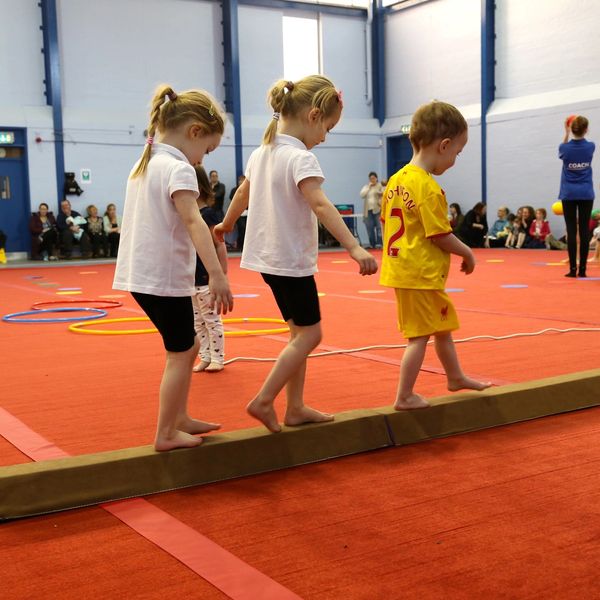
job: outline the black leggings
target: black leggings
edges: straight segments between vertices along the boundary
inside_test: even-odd
[[[575,271],[577,267],[577,230],[579,230],[579,240],[580,246],[579,259],[579,273],[585,273],[586,269],[590,238],[589,225],[593,204],[593,200],[563,200],[562,204],[567,233],[567,241],[570,270]]]

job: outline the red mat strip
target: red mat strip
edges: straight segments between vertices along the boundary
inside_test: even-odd
[[[300,597],[172,516],[148,502],[139,498],[100,505],[103,509],[119,519],[128,526],[178,560],[234,600],[301,600]],[[0,435],[29,457],[36,461],[68,457],[68,454],[32,430],[5,410],[0,407]]]

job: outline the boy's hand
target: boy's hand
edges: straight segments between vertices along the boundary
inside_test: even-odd
[[[221,273],[210,275],[209,282],[209,288],[211,295],[211,307],[219,314],[225,314],[233,309],[233,297],[230,290],[228,281],[225,275]]]
[[[371,275],[376,273],[378,268],[377,262],[373,256],[359,245],[357,245],[349,251],[350,257],[359,264],[359,273],[362,275]]]
[[[474,271],[475,266],[476,262],[475,261],[475,257],[471,251],[467,256],[463,257],[463,261],[461,265],[461,271],[468,275]]]

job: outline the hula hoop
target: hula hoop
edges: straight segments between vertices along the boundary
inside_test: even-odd
[[[31,310],[40,311],[42,306],[59,304],[63,305],[67,304],[69,305],[87,303],[101,303],[105,305],[101,306],[96,306],[93,308],[102,309],[115,308],[123,305],[123,303],[118,301],[105,299],[66,299],[64,300],[42,301],[36,302],[31,306]]]
[[[107,316],[107,312],[101,309],[80,307],[81,308],[67,308],[43,309],[33,310],[8,314],[2,317],[2,321],[16,323],[57,323],[77,321],[86,321],[98,319]],[[73,312],[83,312],[96,313],[85,317],[72,317],[20,319],[15,317],[25,316],[34,314],[38,315],[42,313]]]
[[[282,319],[262,318],[233,318],[229,319],[223,319],[223,324],[234,323],[246,323],[250,322],[286,324],[286,328],[279,328],[243,331],[226,331],[224,336],[235,336],[233,337],[260,335],[267,335],[279,333],[285,333],[289,331],[286,323]],[[68,328],[71,332],[82,334],[97,335],[130,335],[156,333],[156,328],[125,330],[113,330],[89,329],[89,324],[85,322],[72,323]],[[123,322],[131,322],[150,321],[149,317],[124,317],[126,318],[104,319],[97,322],[103,324]]]

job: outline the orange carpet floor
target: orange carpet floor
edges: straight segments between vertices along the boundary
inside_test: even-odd
[[[498,598],[593,598],[600,559],[599,471],[596,449],[600,440],[600,411],[595,409],[513,426],[153,497],[151,501],[304,598],[474,598],[486,593]],[[149,444],[152,439],[163,353],[158,335],[112,336],[76,335],[63,324],[0,324],[0,406],[71,455]],[[100,509],[89,509],[0,525],[0,550],[3,560],[3,594],[8,598],[27,598],[43,589],[47,598],[155,598],[182,593],[191,598],[221,598],[222,593]],[[491,250],[477,252],[478,267],[472,276],[463,276],[455,260],[448,285],[462,323],[454,339],[486,335],[505,336],[545,329],[600,328],[600,269],[590,264],[588,280],[564,279],[564,252]],[[344,253],[327,253],[320,256],[317,281],[321,296],[325,349],[405,343],[395,326],[393,293],[378,286],[376,278],[361,278]],[[525,381],[598,367],[600,355],[598,332],[573,332],[460,343],[457,348],[465,372],[500,383]],[[307,403],[332,412],[391,404],[394,395],[402,349],[368,351],[311,359],[306,389]],[[0,271],[1,314],[28,310],[34,302],[116,295],[111,288],[113,265],[90,264]],[[219,374],[195,374],[190,401],[192,415],[222,422],[225,430],[255,426],[242,409],[268,373],[270,363],[234,362]],[[240,270],[238,259],[231,259],[230,279],[237,298],[233,317],[278,317],[276,307],[260,276]],[[226,356],[276,357],[286,340],[280,336],[227,338]],[[429,350],[417,390],[428,396],[445,394],[445,382],[433,350]],[[0,465],[30,460],[0,437]],[[109,317],[140,316],[138,306],[126,295],[123,307],[109,310]],[[81,288],[82,295],[57,296],[59,288]]]

